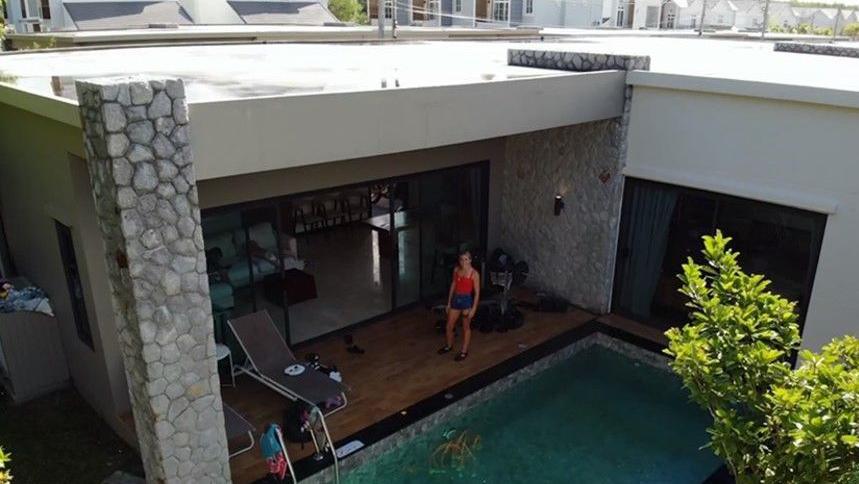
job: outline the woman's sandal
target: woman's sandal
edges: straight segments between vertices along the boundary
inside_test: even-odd
[[[465,360],[467,358],[468,354],[467,352],[460,352],[455,358],[454,360],[458,362],[461,361]]]
[[[446,354],[452,350],[452,347],[450,346],[445,346],[441,348],[436,352],[440,355]]]

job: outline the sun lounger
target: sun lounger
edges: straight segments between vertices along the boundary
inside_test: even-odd
[[[300,364],[278,331],[269,314],[265,310],[227,321],[229,326],[247,357],[247,364],[237,369],[257,380],[278,393],[294,401],[300,400],[313,406],[319,406],[326,416],[345,407],[347,403],[344,386],[326,375],[305,365],[305,371],[299,375],[291,376],[284,374],[284,370],[291,365]],[[327,409],[325,403],[334,401],[341,402],[335,408]]]
[[[231,449],[229,456],[231,458],[248,451],[252,449],[255,443],[254,436],[255,428],[242,415],[226,404],[223,404],[223,408],[225,423],[225,428],[228,442],[246,435],[249,440],[249,445],[233,452]]]

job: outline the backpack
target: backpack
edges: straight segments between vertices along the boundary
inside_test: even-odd
[[[284,415],[283,436],[287,441],[295,443],[306,443],[311,441],[312,437],[307,424],[309,420],[310,412],[309,406],[305,402],[298,401],[291,404],[286,410]]]

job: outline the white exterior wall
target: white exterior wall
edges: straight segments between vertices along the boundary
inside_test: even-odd
[[[641,0],[639,1],[635,1],[634,6],[634,16],[632,26],[633,29],[641,29],[647,27],[646,23],[647,11],[648,7],[653,7],[657,8],[661,5],[661,0]]]
[[[525,25],[536,25],[546,27],[552,27],[565,26],[563,22],[563,14],[564,4],[562,1],[550,0],[533,0],[533,13],[527,14],[525,8],[528,0],[522,0],[523,11],[522,22]]]
[[[768,26],[775,24],[784,27],[795,27],[799,23],[796,17],[793,13],[792,9],[788,8],[779,8],[773,9],[771,4],[768,14]]]
[[[196,159],[205,160],[196,165],[198,180],[266,171],[362,157],[410,151],[468,142],[616,117],[622,112],[625,72],[607,71],[460,85],[296,96],[272,97],[193,103],[190,108],[195,120],[192,144]],[[332,132],[340,133],[336,138],[327,134]]]
[[[859,169],[855,162],[855,153],[859,152],[859,138],[854,133],[859,120],[859,110],[814,104],[638,86],[634,91],[629,132],[627,175],[791,206],[828,214],[818,266],[803,335],[803,347],[816,350],[832,338],[844,334],[859,335],[855,316],[859,311],[859,278],[859,259],[855,255],[859,231],[859,193],[856,189]]]
[[[194,20],[198,24],[243,24],[240,18],[225,0],[179,0],[180,3]]]
[[[462,10],[458,11],[455,9],[456,5],[456,0],[452,0],[453,16],[452,21],[453,25],[459,26],[472,27],[475,23],[474,19],[476,12],[476,0],[462,0]]]
[[[603,16],[603,9],[604,3],[609,3],[602,0],[583,0],[579,1],[568,1],[563,4],[563,25],[567,27],[594,27],[599,25]],[[542,2],[552,0],[538,0]]]
[[[810,22],[815,28],[833,28],[835,24],[835,20],[834,17],[831,17],[821,11],[816,11],[812,16]]]
[[[756,7],[750,9],[736,12],[734,16],[734,26],[739,29],[760,29],[763,22],[763,11]]]

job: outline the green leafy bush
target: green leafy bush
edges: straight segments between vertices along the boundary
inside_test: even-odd
[[[811,33],[812,29],[811,25],[807,23],[801,23],[794,28],[796,34],[807,34]]]
[[[12,476],[8,468],[8,465],[10,461],[10,455],[5,452],[1,446],[0,449],[0,484],[9,484],[12,480]]]
[[[704,238],[704,265],[689,259],[683,267],[681,292],[689,298],[690,322],[685,327],[668,330],[669,348],[665,351],[676,359],[670,364],[689,390],[694,401],[710,412],[714,424],[709,428],[711,449],[727,463],[738,483],[847,483],[859,480],[859,340],[849,336],[835,340],[824,347],[819,355],[804,350],[801,354],[802,365],[794,371],[788,361],[791,353],[799,348],[800,339],[795,304],[768,290],[770,283],[764,276],[744,274],[737,261],[738,253],[727,247],[731,239],[719,233]]]
[[[368,24],[369,22],[363,5],[356,0],[329,0],[328,8],[341,22],[351,22],[361,24]]]
[[[827,27],[822,27],[814,29],[814,35],[831,36],[832,34],[832,29]]]
[[[853,39],[859,38],[859,23],[853,23],[846,25],[842,31],[843,35],[851,37]]]

